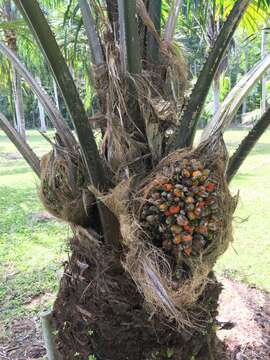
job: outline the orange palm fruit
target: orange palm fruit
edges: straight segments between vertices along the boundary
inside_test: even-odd
[[[192,248],[190,247],[186,248],[185,247],[184,251],[186,255],[190,256],[192,252]]]
[[[174,193],[176,197],[180,197],[179,198],[183,197],[183,192],[181,190],[177,189],[175,189]]]
[[[168,192],[172,191],[173,189],[173,185],[169,183],[165,183],[167,184],[163,184],[163,189]]]
[[[196,230],[198,233],[206,235],[208,234],[208,227],[205,225],[200,225]]]
[[[188,177],[186,178],[190,177],[191,174],[190,173],[187,169],[183,169],[182,172],[182,176],[184,177]]]
[[[193,238],[192,235],[188,234],[183,234],[182,236],[182,240],[186,242],[191,241],[192,241]]]
[[[159,205],[159,209],[162,211],[166,211],[168,208],[167,204],[163,203]]]
[[[175,235],[174,238],[173,242],[175,243],[173,244],[179,245],[181,243],[182,239],[181,235]]]
[[[188,196],[185,200],[185,201],[187,204],[191,204],[194,203],[195,200],[194,199],[192,196]]]
[[[192,178],[196,178],[194,179],[201,177],[202,173],[198,170],[197,171],[193,171],[192,176]]]
[[[170,214],[172,215],[177,214],[179,213],[181,209],[180,206],[176,205],[177,206],[171,206],[169,209]]]

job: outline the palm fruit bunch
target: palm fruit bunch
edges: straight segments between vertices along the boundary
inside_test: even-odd
[[[164,167],[162,171],[161,181],[148,192],[146,201],[141,209],[140,216],[140,221],[145,231],[149,234],[155,245],[163,249],[166,254],[171,255],[177,265],[180,263],[181,259],[195,255],[199,255],[211,242],[221,223],[220,214],[217,198],[217,184],[210,170],[202,165],[200,161],[196,159],[184,159],[178,161],[171,166]]]

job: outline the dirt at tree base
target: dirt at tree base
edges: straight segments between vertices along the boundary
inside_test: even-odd
[[[45,356],[46,352],[41,334],[41,329],[39,319],[38,317],[32,318],[27,318],[26,317],[19,319],[14,319],[7,324],[2,326],[0,324],[0,360],[28,360],[41,359]]]
[[[228,322],[232,323],[232,328],[228,330],[218,330],[218,336],[221,341],[226,344],[227,350],[227,356],[228,360],[266,360],[270,359],[270,297],[265,293],[260,291],[254,287],[248,287],[247,285],[224,278],[222,278],[223,290],[220,299],[219,313],[218,320],[221,322]]]
[[[266,360],[270,359],[270,297],[264,293],[256,289],[237,282],[223,278],[219,279],[224,287],[220,297],[220,303],[218,320],[222,323],[225,328],[218,331],[218,338],[220,339],[217,360]],[[14,320],[7,325],[1,327],[0,342],[0,360],[22,360],[41,359],[45,352],[41,335],[40,328],[37,323],[37,318],[21,319]]]

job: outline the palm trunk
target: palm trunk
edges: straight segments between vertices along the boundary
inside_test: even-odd
[[[23,105],[23,97],[21,79],[15,68],[12,65],[12,83],[13,95],[15,104],[16,116],[17,130],[24,140],[26,136],[25,131],[25,121]]]
[[[206,328],[200,330],[192,329],[187,332],[183,330],[179,331],[173,322],[168,326],[160,318],[150,315],[145,306],[143,297],[138,291],[133,281],[125,271],[119,267],[119,256],[111,257],[111,248],[104,248],[99,252],[90,247],[89,253],[82,248],[80,239],[76,238],[72,242],[73,255],[65,269],[64,273],[68,275],[62,278],[60,289],[54,308],[54,317],[57,329],[57,345],[63,359],[68,360],[74,360],[74,353],[78,353],[81,360],[88,360],[92,354],[96,360],[148,360],[152,359],[161,360],[192,360],[212,360],[217,340],[213,320],[217,315],[218,298],[222,287],[212,276],[208,286],[193,310],[193,316],[199,315],[202,324],[208,324]],[[81,275],[81,267],[77,264],[83,264],[87,270]],[[94,263],[90,252],[96,253]],[[72,281],[75,277],[78,281]]]
[[[146,52],[147,60],[153,63],[158,64],[159,64],[160,60],[160,46],[159,44],[153,35],[148,30],[147,32],[147,50]],[[150,1],[149,5],[149,9],[148,11],[151,18],[155,27],[156,31],[160,34],[160,30],[161,24],[160,25],[161,13],[161,0],[158,0],[154,1]]]

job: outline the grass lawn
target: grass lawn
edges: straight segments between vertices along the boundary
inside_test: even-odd
[[[40,221],[38,215],[42,210],[37,194],[38,180],[23,159],[19,157],[15,149],[1,131],[0,134],[0,282],[0,321],[5,322],[12,318],[39,311],[49,306],[53,299],[52,295],[57,289],[58,279],[57,275],[61,268],[61,263],[66,257],[66,251],[65,240],[70,234],[67,226],[53,221]],[[217,264],[216,269],[219,273],[225,273],[229,276],[258,286],[270,291],[270,223],[270,130],[261,139],[249,158],[245,162],[230,187],[235,194],[240,189],[240,199],[238,208],[236,212],[234,228],[235,238],[233,245]],[[40,156],[49,149],[48,143],[36,131],[28,131],[28,138],[31,145]],[[247,131],[231,130],[226,133],[226,140],[230,150],[234,149]]]
[[[38,180],[25,161],[18,157],[15,148],[0,131],[0,253],[0,321],[6,321],[13,317],[19,317],[30,312],[37,312],[48,305],[53,299],[52,294],[57,290],[57,273],[61,267],[61,262],[65,257],[65,249],[64,240],[69,236],[68,227],[55,221],[40,221],[38,214],[43,211],[37,195]],[[28,131],[28,137],[31,145],[40,156],[49,149],[47,142],[36,131]]]
[[[218,272],[224,272],[229,276],[242,281],[253,284],[270,292],[270,131],[268,130],[261,138],[252,152],[242,166],[231,184],[231,189],[234,194],[240,189],[240,197],[238,207],[235,214],[234,229],[234,235],[235,241],[227,252],[219,261],[216,267]],[[247,132],[236,130],[227,132],[225,138],[231,152]]]

